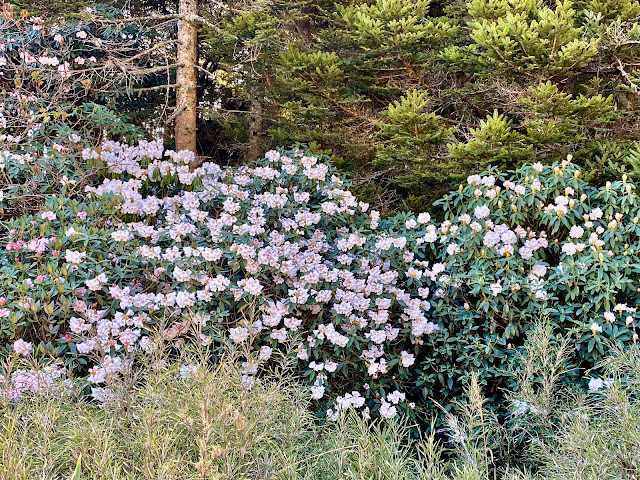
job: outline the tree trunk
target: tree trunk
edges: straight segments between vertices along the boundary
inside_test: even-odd
[[[178,68],[176,81],[177,85],[176,104],[177,114],[175,120],[175,136],[176,150],[189,150],[196,153],[197,94],[196,66],[197,58],[197,29],[186,19],[181,19],[178,28],[178,42],[177,61],[182,66]],[[198,0],[179,0],[179,14],[185,16],[198,15]]]
[[[250,114],[249,123],[247,159],[249,161],[254,161],[258,159],[262,156],[262,149],[260,144],[260,140],[262,136],[263,125],[262,120],[262,103],[252,95],[249,114]]]

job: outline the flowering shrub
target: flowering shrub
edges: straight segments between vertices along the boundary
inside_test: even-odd
[[[414,233],[381,228],[379,214],[360,202],[345,187],[333,168],[300,150],[270,153],[258,165],[231,170],[209,163],[190,171],[191,153],[164,151],[160,143],[144,142],[134,148],[107,141],[99,151],[87,149],[83,154],[88,163],[104,170],[109,179],[88,190],[93,202],[85,205],[73,200],[51,200],[37,216],[17,222],[6,255],[11,266],[4,270],[17,281],[2,311],[8,339],[17,332],[29,341],[58,339],[57,353],[84,361],[88,355],[100,355],[99,364],[90,369],[90,381],[103,383],[129,366],[121,353],[154,349],[154,340],[146,334],[150,325],[162,321],[166,337],[178,337],[196,325],[202,344],[210,343],[217,324],[227,325],[231,341],[256,343],[264,361],[278,345],[296,338],[296,352],[311,383],[311,397],[320,400],[328,394],[348,393],[339,403],[360,406],[376,395],[380,400],[369,406],[391,417],[406,398],[392,372],[411,368],[414,361],[413,349],[421,337],[431,335],[439,326],[427,318],[429,289],[418,288],[410,274],[420,233],[430,218],[421,215]],[[250,385],[252,370],[248,367],[246,381]]]
[[[87,201],[52,197],[39,214],[14,221],[3,259],[0,316],[3,340],[17,353],[30,354],[31,343],[38,343],[35,353],[53,352],[75,366],[88,363],[89,381],[103,385],[131,367],[131,353],[154,350],[156,339],[148,333],[160,327],[162,337],[180,344],[189,331],[205,346],[211,343],[222,326],[232,341],[255,349],[261,362],[267,362],[275,349],[287,350],[291,343],[312,398],[322,403],[331,418],[341,409],[355,407],[365,415],[395,416],[400,410],[414,416],[415,404],[433,397],[444,403],[459,395],[470,371],[482,369],[481,381],[490,385],[489,393],[499,400],[498,387],[505,385],[502,370],[536,318],[543,312],[562,333],[575,335],[577,358],[590,368],[605,351],[603,337],[625,344],[636,340],[638,209],[634,186],[623,180],[598,189],[588,186],[570,161],[551,166],[534,164],[509,175],[492,170],[486,176],[470,176],[466,185],[441,200],[447,219],[435,224],[428,214],[402,214],[385,220],[353,196],[330,164],[299,149],[268,152],[265,158],[249,166],[224,169],[210,162],[190,170],[193,153],[166,151],[158,142],[142,142],[136,147],[107,141],[98,149],[84,149],[82,158],[105,175],[102,183],[87,187]],[[250,362],[245,366],[245,384],[250,387],[259,368]]]
[[[606,352],[608,340],[624,345],[637,341],[639,207],[635,186],[624,179],[597,188],[587,185],[570,157],[565,161],[547,167],[537,163],[506,175],[492,168],[485,176],[471,175],[459,190],[446,196],[437,203],[444,207],[446,220],[440,224],[437,243],[432,244],[431,254],[447,265],[446,271],[437,279],[435,311],[444,329],[433,347],[439,354],[423,363],[424,371],[437,371],[455,392],[472,370],[483,369],[482,382],[489,384],[489,392],[497,397],[496,389],[508,381],[507,364],[516,348],[528,334],[532,323],[542,315],[562,334],[574,338],[575,354],[572,359],[580,367],[591,369]],[[433,385],[433,375],[424,381]],[[577,369],[572,376],[581,375]]]
[[[155,71],[145,47],[157,32],[146,27],[114,21],[122,12],[104,5],[80,11],[75,20],[53,23],[24,13],[17,15],[9,5],[3,5],[0,15],[0,89],[5,93],[0,100],[0,216],[13,217],[39,210],[47,195],[58,194],[64,189],[80,188],[93,173],[85,169],[80,157],[82,147],[100,143],[104,137],[115,137],[131,141],[140,138],[140,128],[131,125],[113,110],[145,76],[150,82]],[[125,108],[116,108],[121,113]]]

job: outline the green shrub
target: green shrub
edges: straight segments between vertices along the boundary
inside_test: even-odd
[[[564,373],[564,379],[572,378],[576,385],[587,385],[581,378],[585,369],[593,368],[607,352],[609,341],[622,345],[633,345],[637,340],[638,273],[640,228],[640,209],[635,187],[626,178],[597,188],[586,184],[579,168],[568,160],[544,167],[541,163],[526,166],[507,176],[492,168],[483,176],[471,175],[466,184],[437,202],[444,210],[446,219],[438,228],[437,239],[420,259],[437,259],[447,266],[431,288],[435,292],[434,311],[443,328],[441,334],[429,338],[423,350],[439,352],[434,356],[422,355],[421,384],[437,385],[438,393],[453,397],[473,371],[481,370],[480,383],[488,388],[487,395],[493,404],[501,398],[500,388],[514,389],[508,373],[510,361],[521,347],[538,318],[546,315],[555,332],[571,341],[572,361],[577,368]],[[431,390],[436,399],[443,398]]]
[[[432,399],[450,409],[463,393],[473,371],[479,370],[492,408],[500,406],[503,388],[514,389],[508,368],[538,317],[545,314],[556,333],[571,339],[575,368],[562,376],[586,388],[582,370],[592,368],[608,352],[607,341],[629,346],[637,341],[639,205],[634,186],[626,178],[597,188],[582,180],[580,170],[568,160],[559,164],[526,166],[508,175],[491,168],[484,176],[469,176],[467,183],[438,202],[447,219],[436,224],[427,214],[402,214],[386,219],[357,200],[330,166],[298,149],[270,153],[256,164],[232,170],[208,162],[191,172],[187,166],[191,153],[166,151],[156,142],[141,142],[136,148],[107,141],[100,150],[85,149],[84,158],[106,177],[101,185],[89,187],[89,204],[62,198],[49,198],[44,212],[12,222],[8,247],[3,252],[2,332],[7,346],[18,338],[36,344],[36,355],[54,354],[75,368],[89,370],[89,379],[99,384],[129,368],[127,359],[135,350],[153,350],[149,329],[162,324],[165,336],[180,345],[187,333],[195,330],[198,342],[216,342],[215,330],[222,325],[234,342],[252,344],[265,358],[293,342],[297,364],[320,408],[332,417],[341,409],[354,406],[363,413],[394,417],[399,411],[415,417],[421,404],[434,413]]]
[[[640,405],[638,401],[640,382],[640,350],[635,346],[627,351],[617,350],[614,355],[604,360],[603,380],[595,376],[590,396],[580,403],[564,404],[565,422],[548,443],[540,446],[543,462],[541,470],[548,478],[560,480],[570,479],[581,480],[608,478],[636,478],[640,464],[638,460],[640,453]]]
[[[469,478],[486,480],[492,478],[529,478],[525,472],[533,472],[538,479],[559,480],[571,479],[582,480],[601,478],[634,478],[638,463],[638,436],[640,432],[640,411],[637,401],[640,383],[640,348],[636,345],[624,350],[614,347],[611,355],[603,359],[600,374],[592,373],[589,391],[585,392],[561,380],[563,375],[570,366],[571,342],[554,333],[548,322],[544,321],[536,327],[526,343],[525,353],[514,363],[512,371],[516,380],[516,390],[509,393],[511,411],[505,422],[497,422],[495,416],[486,407],[486,402],[475,375],[468,390],[468,400],[462,404],[458,415],[447,414],[446,431],[453,447],[456,468],[469,472]]]
[[[238,86],[221,100],[232,109],[241,95],[246,105],[239,118],[255,117],[258,112],[265,132],[256,136],[267,148],[294,142],[316,143],[347,160],[340,167],[354,174],[360,193],[391,209],[430,210],[431,204],[466,176],[492,164],[506,171],[536,159],[549,163],[562,160],[570,151],[587,171],[593,145],[605,140],[620,149],[622,154],[600,170],[596,182],[618,179],[623,172],[635,176],[635,170],[627,160],[639,138],[636,123],[639,104],[640,3],[636,0],[372,0],[367,2],[299,0],[293,6],[287,0],[275,0],[264,6],[234,17],[226,25],[230,40],[224,42],[218,32],[208,34],[203,40],[208,56],[230,78],[238,79]],[[255,55],[240,61],[236,53],[239,41],[246,49],[263,48]],[[222,124],[230,122],[224,110],[211,113]],[[233,139],[247,145],[247,136],[234,132]],[[374,195],[379,190],[393,190],[396,195]]]

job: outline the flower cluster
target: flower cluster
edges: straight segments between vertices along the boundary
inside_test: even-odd
[[[148,36],[157,34],[157,30],[125,23],[116,26],[114,20],[120,12],[105,6],[80,12],[75,18],[62,22],[51,22],[42,17],[20,14],[7,5],[0,23],[0,90],[5,92],[0,100],[0,213],[4,219],[39,210],[43,195],[76,190],[91,174],[79,161],[80,144],[88,144],[98,131],[129,139],[139,138],[140,129],[122,121],[111,109],[114,105],[112,100],[131,88],[138,76],[135,72],[143,71],[157,61],[144,54]],[[113,61],[114,55],[122,60],[117,66]]]
[[[17,368],[13,369],[5,375],[0,374],[0,400],[5,401],[14,401],[26,394],[46,394],[54,390],[69,390],[72,386],[72,382],[67,378],[67,368],[53,363],[51,363],[40,368],[35,367],[29,368]],[[18,338],[12,345],[13,352],[17,355],[23,357],[28,357],[27,360],[33,360],[33,344]]]
[[[108,141],[98,149],[84,150],[84,159],[105,169],[109,178],[86,190],[89,197],[101,203],[114,198],[118,218],[105,242],[111,240],[112,261],[101,261],[97,256],[105,254],[85,248],[89,235],[79,212],[60,214],[49,208],[36,217],[40,231],[65,231],[61,237],[30,240],[11,252],[24,254],[24,245],[36,243],[41,254],[56,251],[57,266],[77,283],[68,314],[68,331],[73,351],[82,356],[99,356],[100,362],[89,370],[89,380],[100,385],[129,367],[123,353],[154,348],[154,339],[148,335],[150,325],[162,319],[170,325],[161,333],[174,340],[197,327],[200,342],[208,344],[217,325],[226,324],[231,341],[259,345],[261,359],[267,360],[275,348],[296,341],[295,352],[312,383],[310,394],[314,399],[327,401],[331,392],[340,393],[341,385],[376,384],[360,393],[369,403],[353,405],[369,412],[381,409],[389,417],[405,399],[404,394],[385,395],[386,388],[403,389],[393,374],[413,366],[415,349],[421,338],[439,330],[430,317],[429,288],[412,289],[419,281],[411,272],[434,276],[444,267],[414,260],[419,240],[427,243],[434,226],[423,215],[409,233],[379,228],[379,215],[351,194],[331,166],[301,150],[270,152],[257,166],[226,170],[211,162],[189,170],[192,153],[165,151],[159,142],[143,142],[134,147]],[[10,316],[25,313],[18,302],[34,303],[24,296],[10,306]],[[182,185],[180,189],[162,189],[163,184]],[[241,314],[247,307],[253,314],[247,317]]]

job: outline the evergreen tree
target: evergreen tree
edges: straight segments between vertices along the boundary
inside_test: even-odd
[[[333,153],[340,168],[351,172],[362,196],[372,201],[400,199],[404,202],[381,207],[423,209],[466,176],[490,164],[511,168],[535,158],[544,161],[563,158],[568,152],[594,172],[592,182],[603,182],[626,171],[632,177],[640,173],[634,152],[638,152],[638,101],[640,93],[640,3],[636,0],[339,0],[294,0],[209,2],[201,0],[200,13],[211,21],[198,24],[198,143],[200,151],[222,161],[242,161],[255,158],[272,146],[302,142],[320,151]],[[153,77],[144,82],[145,93],[120,99],[124,111],[141,124],[147,112],[166,108],[168,95]],[[177,13],[177,1],[113,1],[135,16]],[[37,2],[24,3],[49,15],[79,13],[85,0]]]
[[[333,152],[343,169],[351,170],[365,193],[395,188],[407,202],[404,206],[422,208],[465,176],[489,164],[511,167],[536,158],[544,161],[559,158],[569,153],[602,173],[595,181],[606,181],[608,175],[634,172],[629,159],[638,139],[637,121],[640,80],[636,59],[640,51],[640,4],[635,0],[544,1],[540,0],[477,0],[448,2],[397,0],[322,2],[278,0],[237,12],[225,27],[225,42],[218,33],[210,35],[206,42],[227,82],[223,107],[210,115],[227,128],[228,137],[241,152],[249,142],[249,115],[259,102],[262,129],[257,133],[262,148],[299,141]],[[614,158],[594,153],[611,150],[603,142],[617,143],[624,152]],[[231,110],[240,111],[238,124]],[[607,157],[608,167],[598,166]]]

